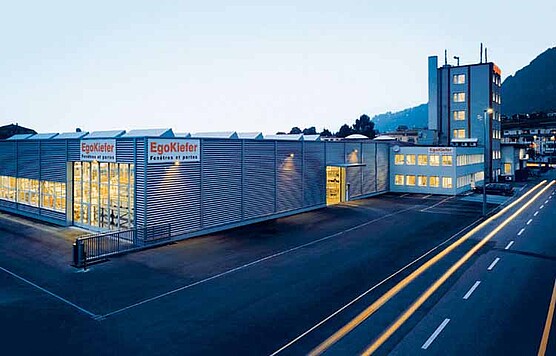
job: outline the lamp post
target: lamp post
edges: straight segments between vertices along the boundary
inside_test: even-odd
[[[483,122],[484,140],[483,145],[484,149],[483,156],[484,154],[483,171],[484,175],[483,182],[483,199],[482,214],[485,218],[487,214],[487,200],[486,193],[487,171],[487,142],[488,126],[487,121],[494,110],[491,108],[489,108],[485,110],[484,109]]]

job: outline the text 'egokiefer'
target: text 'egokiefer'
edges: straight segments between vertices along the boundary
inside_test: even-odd
[[[199,140],[175,139],[148,139],[148,163],[180,162],[196,162],[200,160],[200,144]]]

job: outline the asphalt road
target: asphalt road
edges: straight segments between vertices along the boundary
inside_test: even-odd
[[[0,217],[0,301],[1,345],[6,354],[231,354],[269,355],[281,349],[281,354],[306,354],[424,263],[465,233],[480,217],[481,203],[456,198],[414,195],[385,195],[257,225],[194,239],[159,248],[123,256],[92,266],[86,273],[69,266],[70,242],[43,230]],[[510,224],[439,289],[427,303],[385,343],[378,353],[416,354],[426,339],[446,317],[451,320],[426,351],[438,354],[469,354],[469,350],[477,350],[479,354],[511,354],[515,347],[501,348],[502,353],[492,352],[493,348],[509,335],[518,343],[515,330],[523,329],[523,339],[532,348],[538,347],[538,328],[542,329],[548,306],[554,273],[554,242],[549,238],[529,238],[527,234],[544,235],[555,219],[541,219],[543,214],[555,216],[552,198],[517,241],[514,230],[528,222],[524,214]],[[458,247],[397,295],[377,312],[330,349],[329,353],[359,353],[440,275],[481,238],[476,236]],[[478,278],[482,282],[470,298],[461,303],[462,295]],[[487,276],[480,275],[496,256],[501,259]],[[515,240],[511,249],[505,250],[503,245],[510,236]],[[504,318],[496,318],[493,309],[505,311]],[[525,302],[522,313],[513,309]]]

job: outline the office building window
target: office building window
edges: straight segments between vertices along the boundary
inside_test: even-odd
[[[399,174],[396,174],[395,177],[395,185],[404,185],[404,176]]]
[[[439,187],[439,177],[437,176],[430,176],[429,179],[429,186],[432,187]]]
[[[442,155],[442,165],[445,166],[452,166],[452,156],[450,155]]]
[[[453,132],[453,138],[458,139],[466,138],[466,130],[464,129],[454,129]]]
[[[464,109],[460,111],[453,111],[453,119],[456,121],[460,121],[465,120],[466,117]]]
[[[504,163],[504,174],[509,175],[511,175],[512,171],[512,164],[510,163]]]
[[[465,92],[456,92],[458,93],[453,93],[453,102],[465,102]]]
[[[442,187],[446,189],[448,189],[452,188],[452,178],[450,177],[442,177]]]
[[[429,158],[429,165],[432,166],[439,166],[440,164],[440,156],[438,155],[430,155]]]
[[[425,166],[428,164],[428,156],[425,154],[421,154],[419,155],[418,156],[418,165]]]
[[[427,177],[422,175],[419,175],[418,178],[418,185],[421,187],[426,187],[427,185]]]
[[[465,84],[465,74],[455,74],[457,75],[453,75],[453,84]]]
[[[404,155],[402,154],[396,154],[395,157],[395,165],[403,165],[404,163]]]
[[[416,163],[416,158],[414,154],[410,154],[406,155],[406,164],[409,165],[415,165]]]
[[[406,185],[411,186],[415,186],[416,182],[416,176],[414,175],[406,175]]]

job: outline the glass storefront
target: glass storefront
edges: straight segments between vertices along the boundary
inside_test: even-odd
[[[23,178],[19,178],[8,176],[0,176],[0,199],[1,199],[35,207],[39,207],[43,209],[47,209],[59,212],[66,212],[66,183],[46,181],[41,181],[33,179]]]
[[[73,219],[74,223],[104,229],[127,229],[133,227],[134,215],[134,168],[133,164],[93,162],[73,162],[73,169]]]
[[[327,174],[326,193],[326,201],[327,205],[337,204],[344,200],[345,188],[343,185],[345,174],[345,168],[338,167],[332,166],[327,166],[326,170]]]

